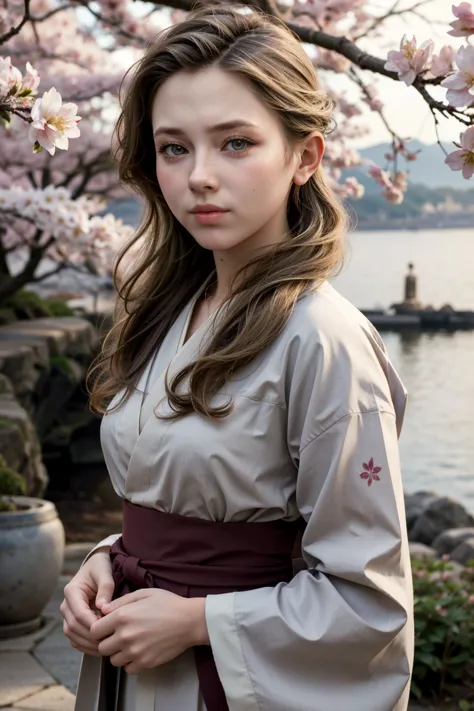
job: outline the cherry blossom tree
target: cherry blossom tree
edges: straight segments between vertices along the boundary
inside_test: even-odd
[[[114,246],[127,231],[109,215],[104,223],[96,214],[104,200],[123,195],[117,185],[108,149],[113,124],[104,118],[107,105],[117,107],[117,86],[126,69],[161,28],[182,18],[193,6],[193,0],[167,0],[166,7],[153,0],[146,2],[123,0],[6,0],[0,12],[0,116],[7,127],[0,136],[0,276],[4,279],[8,252],[22,246],[30,250],[23,283],[34,280],[36,266],[46,253],[53,256],[60,270],[65,262],[89,267],[96,262],[104,268],[110,256],[105,246],[107,239]],[[395,0],[387,12],[362,0],[253,0],[248,3],[282,19],[301,40],[317,66],[322,84],[335,102],[337,127],[328,139],[324,162],[335,190],[344,197],[361,197],[365,189],[354,177],[342,179],[342,171],[364,164],[358,152],[351,147],[351,141],[364,133],[364,110],[376,111],[391,137],[391,149],[385,157],[386,166],[368,165],[368,171],[386,199],[393,204],[402,203],[409,179],[410,163],[417,159],[417,152],[410,150],[408,138],[396,135],[373,80],[404,82],[407,92],[417,92],[429,106],[436,128],[441,117],[460,124],[460,139],[450,154],[438,139],[446,164],[469,180],[474,173],[474,47],[469,43],[474,32],[474,14],[470,2],[446,6],[448,35],[464,42],[457,51],[448,38],[437,46],[432,39],[405,36],[382,57],[369,51],[393,18],[417,16],[429,7],[430,0],[413,0],[412,5]],[[347,91],[334,88],[334,74],[353,84],[359,96],[349,101]],[[59,203],[68,218],[65,226],[52,220]],[[31,221],[27,228],[16,229],[19,219]],[[43,99],[36,98],[40,75]],[[10,290],[19,287],[10,275]],[[80,22],[79,12],[88,23]]]
[[[19,32],[7,32],[8,56],[0,58],[0,120],[5,125],[0,131],[0,302],[25,285],[40,281],[67,268],[96,273],[107,273],[111,270],[114,254],[132,230],[110,214],[100,217],[96,213],[103,212],[109,199],[119,199],[130,196],[117,184],[110,152],[112,122],[104,117],[104,111],[115,96],[129,61],[119,57],[119,52],[101,47],[97,39],[79,23],[77,9],[56,13],[52,0],[33,0],[27,7],[37,20],[26,21]],[[18,16],[14,13],[8,23],[3,12],[0,16],[2,30]],[[45,258],[55,266],[48,271],[38,269]],[[13,256],[16,264],[22,263],[20,270],[11,268]],[[42,98],[37,98],[40,83],[43,91]],[[26,67],[23,76],[18,66]]]

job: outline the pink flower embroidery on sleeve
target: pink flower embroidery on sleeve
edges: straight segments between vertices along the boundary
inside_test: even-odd
[[[372,481],[380,481],[380,477],[378,475],[382,468],[374,466],[374,462],[372,456],[368,463],[363,463],[363,467],[364,471],[359,475],[363,479],[368,479],[368,486],[372,486]]]

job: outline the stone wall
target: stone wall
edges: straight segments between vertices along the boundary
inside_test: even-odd
[[[98,349],[99,341],[96,329],[88,320],[74,317],[59,317],[17,322],[0,327],[0,452],[5,458],[8,465],[22,474],[26,482],[28,495],[43,496],[48,482],[48,477],[44,464],[45,455],[49,452],[53,458],[58,450],[68,450],[72,447],[83,455],[83,449],[78,444],[76,433],[98,424],[98,418],[88,411],[84,383],[85,374]]]

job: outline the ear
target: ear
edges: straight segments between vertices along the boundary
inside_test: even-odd
[[[305,139],[301,148],[299,161],[293,177],[294,184],[299,185],[305,184],[316,171],[320,164],[324,153],[325,145],[323,136],[319,133],[315,132]]]

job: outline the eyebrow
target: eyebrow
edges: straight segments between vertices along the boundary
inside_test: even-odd
[[[257,128],[256,124],[240,119],[236,120],[217,124],[209,127],[207,131],[211,133],[221,132],[227,130],[232,130],[240,127]],[[153,136],[163,133],[175,136],[184,136],[185,132],[179,128],[163,126],[159,126],[154,132]]]

